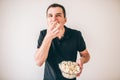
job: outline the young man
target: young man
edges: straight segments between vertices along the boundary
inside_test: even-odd
[[[83,68],[83,64],[89,61],[90,57],[90,56],[86,48],[86,46],[84,40],[80,31],[71,29],[67,27],[64,25],[66,22],[67,21],[65,8],[62,5],[58,4],[51,4],[47,9],[46,14],[48,27],[47,30],[42,30],[39,37],[38,42],[37,50],[35,56],[35,60],[38,66],[43,66],[41,65],[45,62],[44,79],[45,80],[76,80],[76,78],[72,79],[68,79],[63,77],[59,68],[58,64],[63,61],[72,61],[76,62],[77,54],[78,50],[79,52],[81,57],[80,58],[77,62],[79,64],[81,71],[78,75],[78,77],[81,73]]]

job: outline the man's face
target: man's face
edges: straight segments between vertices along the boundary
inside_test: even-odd
[[[60,24],[61,26],[62,27],[63,27],[66,21],[66,17],[65,19],[62,8],[58,7],[53,7],[49,8],[49,9],[47,13],[47,22],[49,26],[50,24],[56,22]]]

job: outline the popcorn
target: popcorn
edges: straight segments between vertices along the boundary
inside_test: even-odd
[[[62,61],[59,65],[59,67],[61,71],[63,76],[66,78],[70,79],[75,78],[78,73],[80,73],[80,69],[79,65],[75,62],[69,61]]]

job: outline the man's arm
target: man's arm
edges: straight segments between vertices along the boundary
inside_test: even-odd
[[[35,56],[35,60],[38,66],[42,66],[42,65],[46,60],[48,56],[50,47],[51,45],[52,40],[56,37],[57,37],[57,34],[58,36],[60,29],[59,31],[60,25],[56,26],[56,23],[58,22],[55,22],[49,26],[47,30],[47,33],[44,39],[43,40],[42,44],[41,44],[40,48],[37,49]]]
[[[82,64],[87,63],[89,61],[90,57],[90,55],[88,51],[87,50],[86,48],[84,51],[80,52],[81,59],[80,57],[80,59]]]
[[[77,62],[79,64],[81,71],[77,76],[81,76],[80,75],[82,72],[83,68],[83,64],[87,63],[90,59],[90,55],[88,51],[86,50],[88,49],[83,50],[85,51],[79,52],[81,57],[80,58]]]
[[[35,56],[35,60],[38,66],[42,66],[42,65],[45,61],[47,58],[49,50],[51,43],[52,39],[48,38],[50,37],[45,36],[45,37],[40,47],[40,48],[37,49]]]

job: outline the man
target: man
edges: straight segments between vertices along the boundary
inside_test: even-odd
[[[48,27],[47,30],[42,30],[39,37],[38,42],[37,50],[35,56],[35,60],[38,66],[43,66],[41,65],[45,62],[44,79],[45,80],[76,80],[76,78],[72,79],[68,79],[63,77],[59,68],[58,64],[63,61],[72,61],[76,62],[77,54],[78,50],[79,52],[81,57],[80,58],[77,62],[79,64],[81,71],[77,76],[79,76],[81,73],[83,68],[83,64],[89,61],[90,57],[90,56],[86,48],[86,46],[83,38],[80,31],[71,29],[67,27],[64,25],[66,22],[67,21],[65,8],[62,5],[58,4],[54,3],[56,4],[51,4],[47,9],[46,14]]]

